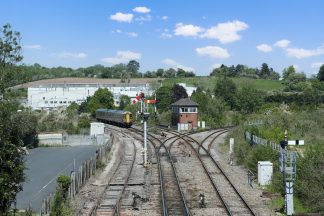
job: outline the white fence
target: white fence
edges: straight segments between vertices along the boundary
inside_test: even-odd
[[[267,141],[269,140],[263,139],[261,138],[251,134],[250,132],[246,131],[245,134],[245,139],[251,143],[253,145],[261,145],[270,147],[274,150],[279,151],[277,152],[281,152],[281,146],[278,144],[272,141]]]

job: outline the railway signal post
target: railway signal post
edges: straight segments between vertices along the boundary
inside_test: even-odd
[[[143,148],[144,152],[144,167],[147,167],[148,163],[147,158],[147,122],[149,115],[149,113],[142,113],[143,124],[144,138],[144,150]]]
[[[288,140],[288,138],[287,129],[285,132],[285,138],[284,140],[280,142],[280,144],[282,148],[280,154],[280,169],[283,173],[284,186],[285,198],[285,211],[287,215],[293,215],[294,213],[293,196],[293,185],[294,181],[296,178],[296,161],[297,155],[295,151],[289,151],[287,148],[288,145],[304,145],[304,140]]]

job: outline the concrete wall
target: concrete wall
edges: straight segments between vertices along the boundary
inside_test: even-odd
[[[61,133],[56,133],[58,134],[52,133],[54,134],[50,133],[47,133],[49,134],[38,134],[38,138],[39,142],[40,145],[44,144],[53,145],[63,145],[63,134]]]

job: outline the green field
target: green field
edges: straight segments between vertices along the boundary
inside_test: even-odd
[[[245,78],[231,78],[239,88],[241,88],[245,85],[250,85],[260,90],[269,91],[278,90],[282,90],[284,86],[281,82],[282,81],[274,80],[257,79]],[[219,78],[215,77],[191,77],[189,78],[178,78],[166,79],[163,81],[163,85],[172,85],[176,83],[185,83],[189,86],[202,86],[207,89],[213,90],[216,83]]]

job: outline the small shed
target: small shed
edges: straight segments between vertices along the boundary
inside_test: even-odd
[[[178,123],[183,124],[187,124],[188,126],[188,130],[197,129],[198,123],[198,104],[188,98],[183,98],[170,105],[172,106],[171,107],[172,111],[172,125],[177,127]]]

